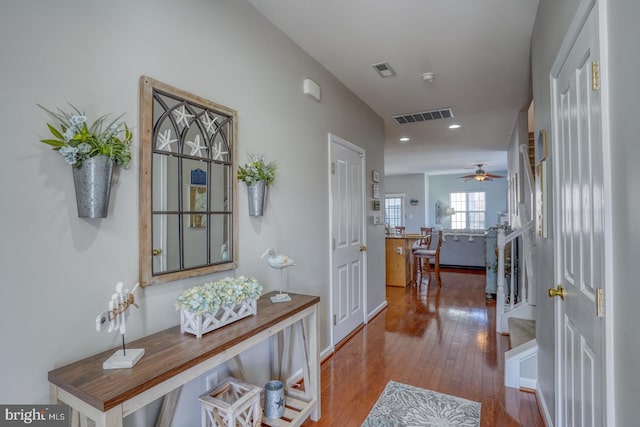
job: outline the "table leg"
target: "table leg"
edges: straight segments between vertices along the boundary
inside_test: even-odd
[[[102,416],[95,420],[96,427],[123,427],[123,414],[121,405],[117,405],[117,406],[113,408],[102,414]]]
[[[316,405],[311,415],[311,419],[314,421],[318,421],[321,416],[321,398],[320,375],[320,367],[318,349],[318,341],[317,324],[318,318],[317,313],[318,309],[318,305],[316,304],[312,313],[308,319],[309,334],[308,335],[308,357],[310,382],[309,387],[310,394],[316,399]]]

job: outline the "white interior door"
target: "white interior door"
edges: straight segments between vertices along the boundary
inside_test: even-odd
[[[604,165],[603,137],[598,69],[600,60],[597,7],[592,4],[590,10],[585,10],[586,21],[567,36],[574,40],[565,51],[561,50],[552,74],[554,133],[556,214],[554,218],[556,246],[556,260],[555,282],[565,288],[565,299],[556,298],[556,425],[570,427],[605,426],[605,342],[603,313],[597,310],[605,284],[604,235],[605,230],[603,189]]]
[[[366,249],[364,235],[365,216],[364,203],[364,150],[333,135],[329,135],[331,170],[331,200],[332,284],[333,344],[337,343],[364,322],[364,316],[365,254]]]

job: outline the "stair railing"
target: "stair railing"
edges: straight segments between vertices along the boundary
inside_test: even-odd
[[[517,306],[535,304],[534,296],[535,278],[534,272],[535,228],[535,223],[533,219],[533,206],[534,184],[533,174],[528,159],[528,148],[524,145],[520,145],[520,152],[523,160],[521,164],[524,172],[523,199],[526,202],[519,205],[523,225],[507,235],[504,228],[498,229],[497,240],[498,254],[496,308],[496,332],[501,333],[507,331],[508,312]],[[510,255],[505,258],[505,248],[510,244]],[[508,266],[504,263],[508,259]]]

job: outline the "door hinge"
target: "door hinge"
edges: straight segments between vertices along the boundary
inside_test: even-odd
[[[601,319],[604,315],[604,300],[603,289],[601,288],[597,288],[596,293],[596,316]]]
[[[335,314],[333,316],[333,325],[336,326],[337,324],[337,318]]]
[[[600,80],[599,67],[599,63],[593,60],[592,65],[592,90],[597,92],[600,88]]]
[[[335,174],[335,162],[332,162],[331,165],[331,173],[332,175]]]
[[[335,250],[336,248],[336,240],[334,237],[332,240],[332,249]]]

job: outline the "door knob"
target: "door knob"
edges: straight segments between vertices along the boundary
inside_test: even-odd
[[[162,249],[158,249],[154,248],[152,251],[152,255],[155,256],[157,256],[161,254],[162,253]]]
[[[548,288],[548,293],[549,297],[554,297],[558,296],[563,300],[565,296],[565,289],[562,285],[558,285],[556,289],[552,288]]]
[[[363,252],[367,250],[367,247],[366,246],[361,244],[359,248],[360,251]]]

